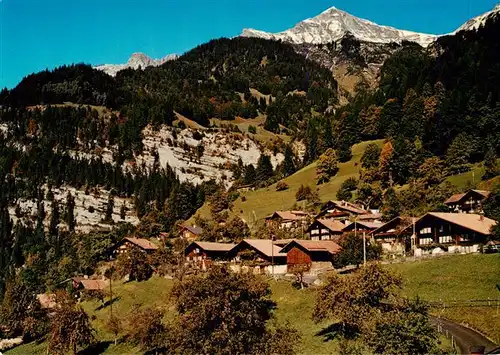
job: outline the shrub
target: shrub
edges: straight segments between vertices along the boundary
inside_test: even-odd
[[[310,186],[307,186],[301,185],[298,190],[296,194],[296,200],[298,201],[302,201],[307,199],[313,194]]]
[[[276,186],[276,191],[283,191],[288,189],[289,188],[288,184],[283,181],[280,181]]]
[[[255,126],[250,125],[248,128],[248,132],[252,134],[256,134],[257,132],[257,130]]]

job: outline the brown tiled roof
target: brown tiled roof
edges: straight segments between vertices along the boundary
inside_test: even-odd
[[[193,242],[192,244],[199,246],[202,249],[208,251],[221,251],[226,252],[231,250],[237,244],[227,243],[206,242]]]
[[[305,249],[309,251],[326,251],[330,253],[330,254],[334,254],[338,253],[341,249],[340,245],[333,241],[325,240],[321,241],[305,240],[295,240],[283,248],[283,250],[289,250],[295,243],[301,246]]]
[[[444,202],[444,204],[448,204],[457,202],[461,200],[466,194],[467,193],[463,193],[459,194],[455,194],[453,195]]]
[[[490,228],[496,224],[496,221],[486,217],[483,217],[477,214],[453,213],[430,212],[428,214],[446,221],[463,227],[482,234],[486,235],[490,235]]]
[[[125,240],[145,250],[154,250],[158,249],[158,246],[146,239],[140,238],[126,237]]]
[[[276,211],[271,215],[266,217],[266,219],[271,219],[277,216],[282,219],[285,220],[302,220],[306,218],[309,214],[305,212],[301,211]]]
[[[333,232],[342,232],[346,225],[343,223],[337,220],[323,219],[318,219],[317,222],[321,224]]]
[[[334,204],[339,208],[343,209],[355,214],[365,214],[369,213],[369,212],[354,204],[346,201],[339,201],[331,200],[330,202]]]
[[[400,220],[401,227],[398,229],[401,231],[405,229],[408,226],[412,224],[412,217],[400,216],[398,216],[383,224],[379,227],[371,232],[372,235],[375,235],[386,229],[386,226],[393,224],[396,221]]]
[[[280,252],[282,248],[277,245],[273,244],[272,240],[266,239],[245,239],[244,242],[245,242],[249,245],[263,254],[269,257],[274,256],[282,257],[286,257],[286,253],[280,253]]]
[[[199,227],[195,226],[181,226],[185,229],[196,235],[201,235],[203,233],[203,229]]]
[[[468,193],[473,192],[477,193],[481,195],[485,198],[489,197],[490,191],[484,190],[478,190],[472,189],[474,190],[470,190],[464,193],[456,194],[453,195],[444,202],[444,204],[450,204],[458,202],[464,198]]]
[[[277,239],[273,242],[274,244],[279,246],[283,246],[295,240],[297,240],[293,238],[291,239]]]
[[[109,284],[108,281],[104,280],[83,279],[78,282],[82,285],[84,289],[89,290],[102,290],[106,288]]]
[[[369,213],[367,214],[363,214],[358,216],[357,219],[360,220],[368,220],[373,219],[373,220],[382,218],[382,214],[380,213]]]
[[[382,226],[383,226],[384,223],[380,222],[376,222],[360,221],[356,221],[356,228],[358,228],[358,226],[364,227],[368,229],[376,229]],[[344,230],[352,226],[350,225],[354,225],[354,222],[344,227]],[[360,227],[359,229],[361,229]]]

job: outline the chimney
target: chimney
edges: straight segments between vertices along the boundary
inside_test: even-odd
[[[484,217],[483,214],[480,214],[479,220],[482,222],[484,221]]]

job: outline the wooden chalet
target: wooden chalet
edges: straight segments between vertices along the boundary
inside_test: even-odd
[[[203,269],[205,269],[217,261],[229,260],[228,254],[235,246],[235,244],[228,243],[224,243],[206,242],[195,241],[188,246],[185,250],[185,256],[187,262],[195,264]]]
[[[72,285],[75,290],[96,291],[100,291],[105,290],[108,286],[109,288],[109,282],[108,280],[96,279],[90,279],[83,277],[76,277],[72,278]]]
[[[483,213],[482,203],[487,199],[490,194],[490,191],[482,190],[476,190],[472,189],[464,193],[458,194],[453,195],[444,202],[445,205],[447,205],[451,212],[460,213]]]
[[[329,219],[346,220],[361,215],[370,214],[370,212],[355,204],[347,201],[340,201],[330,200],[324,204],[320,212],[316,217],[316,219],[322,218],[323,219]]]
[[[361,220],[360,221],[356,220],[356,221],[349,224],[342,229],[343,233],[349,233],[353,232],[370,234],[370,233],[383,225],[383,223],[381,222],[369,222]]]
[[[338,240],[343,233],[343,229],[347,226],[343,222],[333,219],[316,219],[308,228],[306,232],[311,240]]]
[[[292,272],[298,267],[304,267],[308,271],[323,269],[331,269],[334,256],[341,250],[340,245],[333,241],[329,240],[317,241],[319,240],[294,240],[283,248],[281,252],[287,254],[287,268],[288,272]]]
[[[407,248],[406,243],[407,238],[401,234],[405,229],[412,224],[414,218],[398,216],[388,222],[383,224],[378,228],[372,231],[371,232],[371,236],[375,242],[381,244],[383,251],[388,253],[399,254],[403,254]]]
[[[203,229],[199,227],[195,226],[189,226],[181,225],[180,227],[181,233],[181,237],[189,241],[192,241],[198,239],[203,232]]]
[[[415,236],[411,237],[412,243],[415,247],[430,245],[469,245],[481,243],[486,241],[487,237],[491,234],[490,230],[492,226],[496,225],[497,221],[490,219],[478,214],[450,213],[430,212],[419,219],[415,221],[415,226],[411,225],[407,226],[402,232],[407,236],[412,236],[414,228],[415,232]]]
[[[276,227],[280,229],[292,229],[307,228],[308,221],[311,216],[309,213],[302,211],[275,211],[274,213],[264,218],[267,225]]]
[[[114,254],[122,254],[128,252],[134,248],[142,251],[149,254],[155,252],[158,248],[158,246],[148,240],[143,238],[125,237],[122,241],[117,244],[114,250]]]
[[[286,265],[286,253],[281,252],[282,248],[269,239],[245,239],[236,245],[229,253],[232,261],[236,263],[245,262],[257,265]]]

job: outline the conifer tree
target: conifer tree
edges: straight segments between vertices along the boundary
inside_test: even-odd
[[[74,208],[75,210],[75,202],[74,198],[70,192],[68,192],[66,202],[66,219],[65,221],[68,226],[68,230],[72,233],[75,229],[76,222]]]

